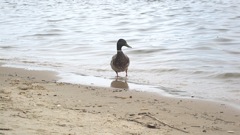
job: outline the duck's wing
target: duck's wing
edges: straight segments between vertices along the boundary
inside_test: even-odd
[[[116,53],[113,57],[112,55],[112,59],[110,64],[112,64],[114,60],[115,62],[117,55]]]
[[[126,64],[125,66],[127,69],[130,64],[130,60],[128,56],[126,54],[125,56],[126,60]]]
[[[112,60],[115,60],[117,56],[117,54],[116,54],[112,56]]]
[[[112,58],[112,59],[110,63],[111,66],[113,70],[117,72],[117,69],[114,64],[114,61],[116,61],[117,54],[115,54]]]

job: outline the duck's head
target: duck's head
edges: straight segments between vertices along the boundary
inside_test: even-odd
[[[126,40],[122,39],[119,39],[117,43],[117,50],[121,50],[122,46],[125,46],[129,48],[133,48],[127,44]]]

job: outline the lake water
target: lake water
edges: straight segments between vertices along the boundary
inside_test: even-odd
[[[0,0],[0,62],[6,63],[4,66],[22,67],[32,69],[45,69],[57,71],[62,78],[60,81],[103,86],[122,87],[132,89],[155,91],[168,95],[187,97],[193,96],[202,99],[223,101],[240,106],[240,0],[123,0],[43,0],[39,1],[29,0]],[[123,48],[123,51],[130,57],[131,63],[129,69],[129,77],[124,79],[125,73],[120,73],[121,78],[117,81],[115,80],[116,73],[111,69],[110,64],[111,57],[116,53],[116,43],[119,38],[124,38],[133,48]]]

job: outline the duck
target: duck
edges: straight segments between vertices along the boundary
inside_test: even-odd
[[[126,74],[126,78],[128,75],[127,73],[130,62],[130,61],[129,57],[125,54],[123,53],[122,48],[124,46],[129,47],[127,48],[132,48],[131,46],[127,44],[126,40],[122,39],[119,39],[117,43],[117,54],[116,54],[113,56],[110,64],[112,69],[116,72],[117,77],[119,77],[118,73],[120,72],[124,72],[125,70]]]

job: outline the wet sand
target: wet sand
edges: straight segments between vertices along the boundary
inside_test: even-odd
[[[152,134],[171,135],[196,135],[209,134],[213,135],[240,134],[240,111],[225,104],[206,101],[201,101],[194,99],[184,99],[164,97],[153,93],[139,92],[119,89],[88,86],[65,83],[57,83],[56,73],[44,71],[31,71],[14,68],[0,67],[0,132],[1,135],[22,134],[34,134],[41,135],[52,134],[75,135],[79,134],[90,135],[148,135]]]

